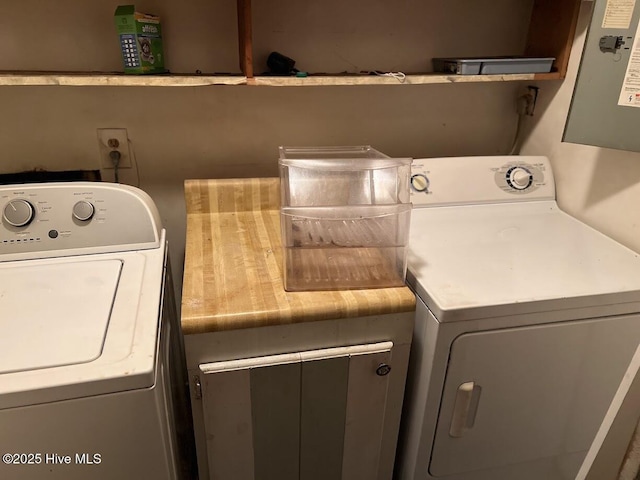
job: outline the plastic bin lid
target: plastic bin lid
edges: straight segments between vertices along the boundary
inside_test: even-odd
[[[280,159],[279,164],[283,166],[287,166],[304,169],[308,169],[322,171],[355,171],[376,170],[394,168],[411,165],[412,158],[392,158],[378,159],[356,158],[333,158],[331,159]]]

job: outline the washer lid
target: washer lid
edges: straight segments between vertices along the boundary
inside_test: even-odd
[[[476,319],[583,308],[582,319],[593,313],[588,308],[640,302],[640,256],[608,237],[561,211],[553,201],[423,208],[413,210],[412,214],[407,281],[441,322]]]
[[[122,262],[118,260],[84,261],[57,264],[22,266],[18,265],[0,269],[0,360],[0,374],[91,362],[101,355],[122,266]]]

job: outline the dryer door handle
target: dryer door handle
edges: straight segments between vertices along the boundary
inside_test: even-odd
[[[473,382],[466,382],[459,386],[456,394],[449,432],[450,436],[455,438],[462,437],[466,431],[472,428],[475,422],[481,391],[481,387]]]

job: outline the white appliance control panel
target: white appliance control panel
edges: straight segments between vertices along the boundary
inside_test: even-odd
[[[413,160],[410,189],[411,199],[414,206],[431,206],[512,202],[516,201],[555,200],[555,188],[552,170],[548,158],[540,156],[487,156],[485,157],[450,157],[417,159]]]
[[[154,248],[158,248],[161,227],[157,210],[148,195],[136,188],[122,185],[94,182],[70,182],[0,186],[0,261],[50,256],[59,256]]]
[[[523,162],[516,162],[514,163],[508,163],[495,171],[495,179],[496,185],[503,189],[505,192],[513,194],[527,194],[537,189],[545,184],[545,165],[541,163],[531,164]]]

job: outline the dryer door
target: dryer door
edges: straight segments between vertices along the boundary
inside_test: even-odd
[[[457,338],[452,344],[429,472],[435,476],[445,476],[481,470],[486,474],[495,468],[496,476],[487,478],[503,478],[496,474],[506,466],[526,463],[529,469],[538,462],[555,466],[557,473],[546,476],[547,480],[574,478],[606,412],[640,339],[640,319],[637,315],[604,319],[579,321],[464,334]]]

